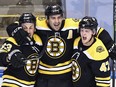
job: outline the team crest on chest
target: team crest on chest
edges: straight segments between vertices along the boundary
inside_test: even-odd
[[[66,47],[64,40],[60,37],[59,36],[55,37],[57,36],[53,36],[49,38],[48,41],[46,52],[47,55],[51,58],[56,59],[60,57],[64,54]]]
[[[24,67],[27,74],[31,76],[35,75],[37,70],[39,61],[38,56],[36,53],[35,54],[29,55],[28,58],[30,60],[27,60],[26,65],[25,67]]]
[[[72,76],[73,82],[75,82],[79,80],[81,76],[81,69],[76,59],[72,59]]]

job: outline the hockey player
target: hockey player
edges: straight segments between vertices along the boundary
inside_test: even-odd
[[[74,37],[78,37],[78,24],[79,22],[80,21],[69,18],[70,19],[64,19],[63,16],[63,12],[60,6],[58,5],[51,5],[46,8],[45,14],[47,18],[47,20],[39,20],[37,17],[37,31],[36,31],[41,37],[43,41],[43,43],[46,43],[46,38],[49,37],[47,47],[44,55],[41,59],[40,65],[39,68],[39,73],[35,87],[46,87],[44,86],[51,87],[57,86],[60,87],[72,87],[71,74],[71,64],[70,60],[72,55],[73,41],[76,38]],[[103,32],[107,32],[102,28],[99,28],[97,34],[100,39],[102,36],[104,41],[104,36],[103,34],[107,35],[107,33],[103,33]],[[105,43],[106,45],[107,43],[112,38],[107,38],[107,39]],[[94,19],[93,23],[95,21]],[[91,21],[91,18],[90,19]]]
[[[72,75],[74,86],[75,87],[110,87],[110,75],[109,58],[109,54],[107,50],[102,41],[95,36],[97,31],[97,27],[96,23],[92,21],[96,19],[92,18],[92,20],[88,20],[85,16],[81,21],[80,20],[79,27],[80,37],[76,38],[74,42],[74,47],[73,45],[74,52],[72,58],[72,69],[73,75]]]
[[[114,42],[108,32],[103,28],[98,26],[98,23],[96,18],[95,17],[85,16],[84,19],[94,22],[97,26],[96,38],[97,36],[104,44],[109,52],[111,58],[116,60],[116,46]]]
[[[35,34],[34,35],[35,29],[36,18],[30,13],[25,13],[21,15],[19,19],[19,25],[17,24],[12,24],[7,27],[7,31],[10,37],[6,40],[0,49],[0,63],[1,63],[8,68],[4,71],[2,78],[3,78],[3,80],[2,87],[33,87],[35,83],[35,79],[38,67],[39,59],[38,60],[38,55],[40,52],[42,48],[42,42],[39,36]],[[33,43],[29,42],[32,41]]]
[[[71,79],[70,74],[71,76],[71,70],[70,66],[71,66],[69,61],[70,61],[72,53],[73,42],[75,38],[79,36],[79,30],[78,28],[79,24],[79,20],[69,18],[65,19],[63,17],[63,11],[59,5],[49,5],[51,6],[47,6],[47,7],[45,10],[45,14],[47,19],[46,20],[42,20],[37,18],[37,31],[36,31],[42,39],[44,44],[47,36],[49,37],[47,46],[45,52],[46,53],[41,59],[39,69],[39,76],[36,83],[36,87],[54,87],[54,86],[59,87],[72,87],[70,79]],[[102,28],[98,27],[96,33],[98,38],[102,40],[103,44],[104,43],[108,50],[113,48],[114,50],[113,52],[111,49],[113,55],[114,56],[116,55],[114,54],[116,51],[115,51],[113,43],[114,43],[112,39],[106,30]],[[91,21],[92,21],[98,25],[97,20],[93,20],[93,17],[89,17],[87,16],[86,18]],[[52,84],[52,86],[51,85],[49,86],[48,84]],[[104,38],[105,37],[107,38]]]
[[[78,32],[77,31],[78,21],[70,18],[71,19],[64,20],[63,15],[63,11],[59,5],[51,5],[46,8],[45,13],[47,20],[39,20],[37,17],[37,28],[36,32],[38,33],[41,38],[44,44],[46,40],[46,37],[48,37],[47,46],[45,52],[45,53],[41,59],[39,66],[39,70],[38,73],[39,73],[35,87],[73,87],[72,82],[72,77],[71,79],[72,74],[71,69],[71,60],[73,44],[74,37],[77,37],[77,34],[73,34]]]

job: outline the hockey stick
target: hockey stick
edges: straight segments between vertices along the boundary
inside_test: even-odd
[[[116,44],[116,36],[115,38],[116,34],[116,0],[114,0],[113,4],[114,2],[113,7],[113,19],[114,31],[114,40]],[[115,87],[115,65],[114,67],[115,63],[115,60],[112,60],[112,65],[113,63],[112,68],[112,87]]]
[[[44,54],[47,46],[47,42],[48,40],[47,38],[46,40],[42,50],[38,56],[34,58],[25,59],[24,62],[27,62],[29,60],[38,59],[39,61],[40,57],[41,59]],[[33,46],[31,46],[31,49],[35,50],[36,53],[37,51],[37,49]],[[48,36],[46,37],[48,38]]]
[[[112,87],[115,87],[115,60],[112,60],[112,65],[113,63],[112,68]]]

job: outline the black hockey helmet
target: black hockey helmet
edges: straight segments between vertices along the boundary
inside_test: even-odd
[[[45,16],[47,16],[47,19],[50,15],[61,14],[63,17],[63,11],[60,5],[56,4],[57,5],[50,5],[46,7],[45,12]]]
[[[97,30],[98,23],[96,18],[94,17],[86,16],[83,18],[82,19],[79,24],[79,29],[84,28],[90,29],[94,31],[98,31]]]
[[[21,25],[23,23],[34,23],[35,26],[36,22],[36,17],[31,13],[23,13],[19,18],[19,25]]]

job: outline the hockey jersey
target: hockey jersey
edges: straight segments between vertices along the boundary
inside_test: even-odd
[[[37,31],[36,31],[37,33],[41,38],[43,42],[43,43],[47,43],[46,50],[45,48],[45,53],[41,59],[40,62],[39,69],[38,73],[39,71],[39,77],[41,77],[49,79],[55,78],[55,79],[59,78],[64,79],[70,78],[71,80],[71,60],[73,44],[74,38],[78,36],[78,25],[79,21],[75,19],[70,18],[68,19],[63,20],[61,27],[59,31],[54,31],[48,24],[47,26],[46,20],[39,20],[37,17]]]
[[[106,48],[102,42],[100,42],[102,41],[96,38],[95,42],[90,46],[86,46],[82,45],[82,43],[80,37],[76,38],[78,39],[75,39],[73,48],[74,50],[74,52],[72,58],[72,74],[74,75],[72,75],[74,87],[110,87],[110,75],[109,58],[109,54]]]
[[[38,66],[39,61],[38,56],[38,52],[39,54],[42,48],[42,42],[39,36],[35,34],[33,36],[34,41],[35,41],[33,45],[32,46],[28,45],[21,45],[19,46],[16,42],[14,38],[10,37],[5,41],[0,50],[0,60],[2,61],[3,65],[7,66],[7,68],[4,72],[2,77],[3,79],[3,81],[2,86],[9,87],[9,86],[12,87],[34,87],[35,82],[36,78],[35,80],[36,77]],[[25,66],[20,68],[15,68],[11,65],[13,64],[10,65],[7,65],[9,61],[5,60],[8,58],[6,58],[9,51],[10,51],[15,49],[19,49],[28,60],[27,61]],[[35,48],[36,50],[33,49]]]
[[[103,42],[107,49],[108,50],[113,46],[114,42],[110,35],[105,29],[101,27],[97,27],[97,36],[95,37],[97,37]]]

